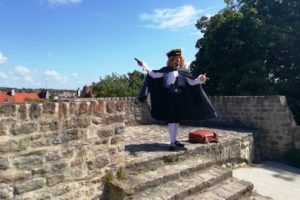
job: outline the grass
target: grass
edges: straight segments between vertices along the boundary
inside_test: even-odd
[[[127,173],[124,167],[120,167],[117,172],[116,175],[117,179],[120,180],[126,180],[128,178]]]
[[[107,173],[103,178],[103,182],[105,183],[109,183],[113,181],[114,177],[113,173],[111,172]]]
[[[164,162],[168,164],[173,165],[181,161],[180,157],[177,155],[171,155],[173,156],[169,156],[164,159]]]

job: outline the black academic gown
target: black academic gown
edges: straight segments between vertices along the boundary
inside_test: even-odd
[[[216,112],[206,94],[202,88],[200,84],[192,86],[188,84],[186,78],[194,79],[187,69],[183,68],[164,67],[159,70],[153,70],[154,72],[158,72],[167,73],[178,69],[178,76],[175,82],[176,84],[178,79],[186,81],[183,87],[181,86],[177,86],[181,93],[174,94],[173,92],[170,92],[170,88],[166,88],[164,82],[164,77],[160,78],[153,78],[148,75],[146,77],[138,98],[141,101],[145,101],[150,92],[151,108],[151,116],[155,119],[161,121],[173,122],[200,120],[211,119],[216,117]],[[175,113],[176,117],[175,121],[174,120],[174,113],[173,108],[177,108]]]

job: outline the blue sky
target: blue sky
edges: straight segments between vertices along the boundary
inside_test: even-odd
[[[99,76],[103,77],[112,73],[125,74],[139,68],[134,61],[134,56],[146,62],[154,69],[162,67],[166,62],[166,52],[174,48],[182,48],[187,64],[193,60],[197,51],[194,46],[197,40],[201,37],[200,32],[195,27],[196,20],[205,15],[210,17],[226,6],[222,0],[122,0],[0,0],[0,87],[35,88],[41,88],[46,87],[60,89],[76,89],[86,84],[99,81]]]

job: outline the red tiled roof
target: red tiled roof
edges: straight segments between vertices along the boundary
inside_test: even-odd
[[[0,104],[5,103],[24,103],[25,99],[26,98],[35,99],[39,99],[38,93],[17,93],[16,91],[15,96],[13,96],[9,95],[8,92],[0,92]]]
[[[7,94],[7,92],[0,92],[0,104],[5,103],[15,103],[15,98],[12,96]]]
[[[26,98],[35,99],[39,99],[38,93],[16,93],[15,98],[16,103],[23,103],[25,99]]]

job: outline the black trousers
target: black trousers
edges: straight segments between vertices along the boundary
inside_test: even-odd
[[[167,96],[167,107],[168,123],[180,123],[181,120],[184,112],[183,97],[183,93],[181,92],[171,92],[169,91]]]

